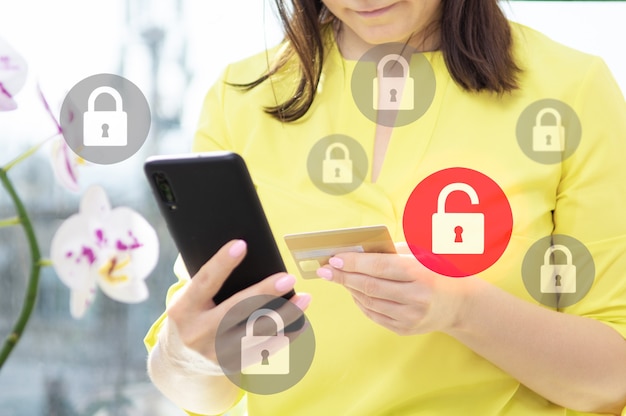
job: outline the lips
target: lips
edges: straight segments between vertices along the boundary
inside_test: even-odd
[[[395,5],[395,3],[381,8],[376,9],[366,10],[356,10],[355,12],[362,17],[367,18],[372,18],[379,17],[383,15],[393,8]]]

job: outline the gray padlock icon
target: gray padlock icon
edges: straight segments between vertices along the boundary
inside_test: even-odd
[[[127,113],[123,111],[122,98],[117,90],[108,86],[102,86],[93,90],[88,99],[88,109],[83,115],[83,146],[126,146],[128,137],[127,126]],[[115,102],[115,111],[99,111],[95,109],[95,100],[102,94],[108,94],[112,96]]]
[[[533,130],[532,139],[533,151],[542,152],[563,152],[565,149],[565,129],[562,123],[561,114],[554,108],[547,107],[538,112]],[[547,125],[543,124],[543,119],[546,114],[551,114],[555,119],[555,125]]]
[[[290,352],[289,350],[290,342],[289,338],[284,335],[284,322],[282,318],[274,309],[263,308],[255,311],[251,314],[246,323],[246,335],[242,338],[241,345],[241,361],[242,365],[241,370],[242,374],[267,375],[282,375],[289,374],[290,370]],[[261,316],[266,316],[272,319],[276,325],[276,335],[254,335],[254,324]],[[247,363],[254,363],[248,366]]]
[[[455,191],[460,191],[465,193],[469,196],[471,204],[475,205],[479,204],[479,199],[475,189],[465,183],[456,182],[446,185],[440,192],[438,196],[437,207],[437,212],[432,215],[432,252],[435,254],[484,254],[484,238],[485,232],[484,217],[484,213],[456,213],[446,212],[445,206],[448,196]]]
[[[339,142],[336,142],[329,145],[326,150],[322,168],[322,182],[325,184],[351,184],[353,181],[353,165],[348,147],[344,144]],[[343,154],[343,158],[335,159],[332,158],[332,151],[335,149],[340,149]]]
[[[558,244],[549,246],[544,255],[544,263],[541,267],[540,274],[540,289],[541,293],[576,293],[576,286],[577,280],[576,267],[573,263],[573,257],[571,252],[568,247]],[[550,257],[554,251],[560,251],[564,253],[566,257],[566,264],[551,264]]]
[[[413,110],[415,105],[414,88],[414,81],[410,74],[410,67],[408,62],[402,55],[394,54],[390,54],[383,57],[379,62],[377,68],[377,72],[378,76],[373,79],[373,110]],[[400,76],[393,72],[395,65],[400,65],[401,72]]]

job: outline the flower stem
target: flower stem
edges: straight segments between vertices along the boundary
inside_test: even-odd
[[[39,266],[44,267],[53,266],[53,263],[51,259],[41,258],[39,261]]]
[[[12,183],[7,174],[8,169],[23,159],[18,158],[4,168],[0,168],[0,180],[7,191],[15,207],[20,222],[24,230],[30,250],[31,257],[30,274],[24,299],[21,311],[10,333],[6,338],[0,352],[0,370],[2,368],[12,351],[19,341],[33,311],[37,296],[41,266],[41,254],[32,223],[25,208]]]
[[[8,218],[1,220],[0,221],[0,228],[13,226],[16,225],[20,224],[21,222],[20,218],[16,216],[17,217]]]
[[[18,164],[22,161],[29,157],[33,154],[38,150],[47,142],[58,135],[59,133],[57,132],[27,150],[8,163],[2,168],[5,173]]]

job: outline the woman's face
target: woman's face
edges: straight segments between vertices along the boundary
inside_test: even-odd
[[[437,15],[441,0],[322,0],[331,13],[343,23],[343,30],[346,31],[346,36],[355,36],[361,41],[371,45],[393,42],[406,42],[413,35],[419,33],[429,25]],[[419,44],[424,39],[414,39]]]

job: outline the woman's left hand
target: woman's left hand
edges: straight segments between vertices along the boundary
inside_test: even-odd
[[[363,253],[341,253],[330,259],[330,263],[317,270],[320,276],[344,286],[350,291],[356,303],[371,320],[401,335],[419,334],[434,331],[445,332],[546,399],[561,406],[586,412],[620,414],[626,395],[623,381],[626,374],[626,352],[623,336],[603,322],[588,318],[550,310],[514,296],[498,287],[477,277],[451,278],[439,275],[425,267],[411,255]]]
[[[473,285],[474,278],[455,279],[442,276],[426,268],[411,255],[367,253],[340,253],[331,258],[328,264],[318,270],[318,276],[342,285],[349,290],[355,302],[365,315],[375,322],[400,335],[410,335],[435,331],[445,331],[453,328],[457,325],[467,294]]]

